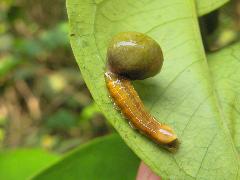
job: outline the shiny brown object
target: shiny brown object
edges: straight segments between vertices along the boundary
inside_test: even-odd
[[[132,85],[129,79],[109,71],[105,73],[105,78],[108,90],[115,103],[120,109],[123,114],[131,123],[135,127],[141,132],[146,135],[158,144],[162,145],[168,149],[168,150],[173,151],[177,149],[178,145],[178,141],[177,137],[173,131],[170,127],[159,122],[148,112],[146,110],[139,96]]]

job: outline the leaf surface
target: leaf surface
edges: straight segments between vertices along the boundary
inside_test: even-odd
[[[50,154],[42,150],[38,149],[16,149],[18,150],[1,151],[0,154],[0,179],[5,180],[25,180],[29,178],[40,170],[44,168],[54,162],[58,159],[58,155]]]
[[[233,141],[239,153],[240,151],[240,131],[238,130],[240,127],[240,73],[239,68],[240,70],[240,43],[237,43],[220,51],[207,56],[212,73],[216,89],[217,95],[220,101],[220,106],[224,113],[225,118],[232,135]]]
[[[135,179],[137,171],[140,161],[137,157],[124,143],[121,138],[117,135],[111,135],[104,137],[100,138],[80,147],[65,157],[60,161],[46,170],[42,172],[37,176],[32,179],[37,180],[46,180],[50,179],[67,180],[85,179],[98,180],[114,179],[115,180],[130,180]]]

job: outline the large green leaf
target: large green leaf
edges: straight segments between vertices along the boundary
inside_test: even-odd
[[[17,150],[1,151],[0,154],[0,179],[3,180],[25,180],[32,176],[33,174],[37,173],[40,169],[44,168],[58,159],[58,156],[51,154],[39,149],[19,149]]]
[[[194,1],[190,0],[174,0],[168,1],[150,0],[134,0],[130,1],[126,0],[106,0],[98,1],[94,3],[89,0],[68,0],[67,3],[68,14],[70,23],[71,43],[73,51],[84,78],[96,102],[109,120],[129,146],[143,160],[159,175],[167,179],[238,179],[239,158],[226,122],[226,118],[216,93],[203,48],[200,35]],[[135,83],[137,89],[145,104],[154,116],[158,118],[161,122],[171,125],[177,133],[181,142],[180,148],[177,153],[172,154],[160,148],[153,142],[130,127],[127,122],[114,107],[108,95],[104,79],[104,74],[107,44],[113,35],[123,31],[136,31],[145,33],[154,38],[162,47],[165,59],[164,65],[161,73],[155,77],[150,79]]]
[[[111,135],[106,137],[100,138],[77,149],[73,152],[68,155],[50,168],[44,171],[34,178],[34,180],[51,180],[55,179],[62,180],[76,180],[80,179],[87,180],[105,180],[109,179],[120,180],[131,180],[135,178],[140,161],[133,153],[124,143],[119,136],[115,135]]]

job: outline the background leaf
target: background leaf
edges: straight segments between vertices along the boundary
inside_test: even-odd
[[[197,8],[198,15],[201,16],[206,14],[220,7],[226,3],[230,1],[228,0],[196,0]]]
[[[208,57],[209,63],[214,79],[214,81],[217,91],[218,98],[220,99],[220,104],[223,110],[234,142],[237,149],[239,153],[240,149],[240,133],[238,129],[240,125],[238,120],[240,119],[240,75],[239,71],[240,67],[240,43],[236,43],[236,44],[224,49],[220,51],[209,55]]]
[[[7,180],[14,180],[18,179],[19,180],[23,180],[27,179],[37,172],[41,169],[56,161],[59,157],[53,154],[50,154],[42,150],[34,149],[17,149],[19,150],[4,151],[0,152],[0,179]]]
[[[16,59],[9,55],[7,56],[1,57],[0,60],[0,78],[5,75],[17,65],[19,64],[20,60]]]
[[[167,1],[119,1],[115,0],[109,1],[98,1],[95,3],[88,1],[68,0],[67,3],[68,14],[70,23],[71,43],[73,51],[81,70],[83,76],[96,102],[112,124],[117,130],[126,142],[140,158],[146,162],[156,173],[164,178],[177,179],[193,179],[197,178],[220,179],[235,179],[238,175],[239,164],[238,156],[225,121],[225,117],[214,88],[202,45],[194,2],[190,0],[181,1],[177,0]],[[181,142],[181,146],[179,150],[176,154],[171,154],[160,148],[150,140],[141,135],[130,127],[124,118],[114,109],[107,92],[103,76],[105,67],[105,59],[106,49],[108,42],[113,35],[122,31],[136,31],[148,34],[161,44],[164,54],[165,59],[164,66],[161,73],[155,77],[141,82],[136,82],[136,87],[148,109],[150,109],[152,114],[164,123],[171,125],[177,133]]]
[[[67,179],[70,180],[82,179],[101,180],[109,179],[120,180],[124,179],[129,180],[135,179],[137,171],[140,161],[124,143],[118,135],[111,135],[105,137],[94,140],[92,142],[85,145],[76,150],[64,158],[58,163],[57,163],[50,168],[44,171],[34,178],[34,180],[56,179],[63,180]]]

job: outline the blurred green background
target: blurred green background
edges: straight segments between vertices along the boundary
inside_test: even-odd
[[[105,135],[111,131],[104,118],[94,103],[88,90],[82,78],[72,53],[68,37],[68,27],[66,9],[64,0],[36,0],[32,1],[24,0],[19,0],[13,1],[9,0],[0,2],[0,94],[0,148],[6,148],[29,147],[39,147],[57,152],[65,152],[84,142],[97,136]]]
[[[25,161],[26,171],[34,171],[44,164],[45,160],[50,162],[56,160],[58,156],[52,156],[40,152],[43,150],[60,155],[68,151],[97,137],[112,133],[115,131],[109,126],[103,115],[95,104],[86,86],[73,56],[69,42],[67,15],[66,13],[65,0],[36,0],[32,1],[26,0],[1,0],[0,3],[0,147],[1,151],[0,156],[0,170],[17,163],[15,157],[21,160]],[[200,19],[200,23],[202,30],[206,51],[215,51],[239,39],[240,19],[240,1],[235,0],[219,10]],[[38,161],[36,168],[33,164],[29,165],[35,156],[39,156],[42,161]],[[130,160],[137,163],[133,165],[136,171],[139,161],[132,153]],[[9,173],[6,170],[5,175],[1,172],[0,177],[8,177]],[[22,177],[29,176],[25,171],[21,171]],[[36,151],[29,151],[29,149],[36,149]],[[113,142],[111,138],[106,141]],[[10,177],[7,179],[15,179],[15,177]],[[124,144],[120,142],[122,148]],[[13,168],[12,172],[16,173]],[[211,21],[218,23],[211,23]],[[101,141],[94,144],[101,143]]]

